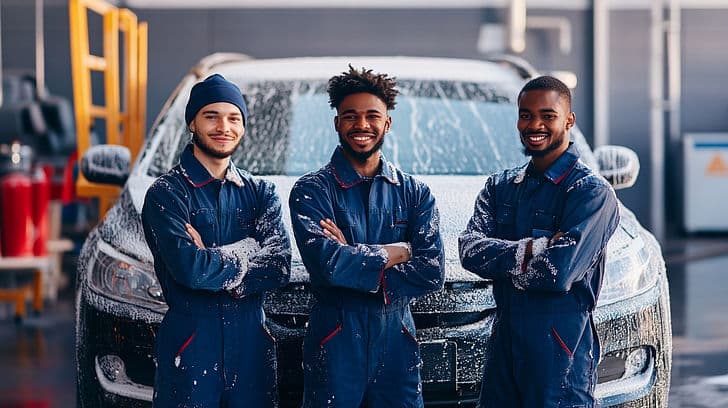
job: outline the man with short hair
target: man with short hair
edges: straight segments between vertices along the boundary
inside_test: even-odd
[[[387,110],[394,109],[397,92],[394,79],[365,69],[357,70],[350,66],[348,71],[329,79],[328,88],[331,107],[337,109],[334,124],[340,143],[326,166],[300,178],[293,187],[289,200],[294,235],[310,278],[315,301],[304,341],[304,407],[423,407],[419,369],[420,359],[413,320],[409,307],[409,299],[440,290],[444,280],[444,252],[439,231],[439,219],[434,197],[426,185],[398,169],[384,158],[380,150],[392,122]]]
[[[290,273],[290,242],[283,225],[280,200],[271,183],[254,177],[235,166],[229,158],[243,139],[247,117],[246,104],[238,87],[216,73],[192,87],[184,118],[192,135],[192,141],[183,152],[178,165],[155,181],[146,194],[142,215],[145,237],[153,255],[155,270],[169,308],[159,328],[155,350],[156,369],[154,407],[275,407],[277,403],[275,340],[267,330],[262,305],[262,292],[287,284]]]
[[[592,316],[601,286],[605,261],[605,248],[619,221],[618,202],[613,189],[605,180],[582,162],[575,146],[570,142],[569,133],[575,122],[569,89],[556,78],[546,76],[533,79],[524,86],[518,96],[518,127],[525,154],[532,158],[526,165],[490,176],[476,200],[474,213],[459,241],[460,258],[464,268],[493,281],[497,312],[492,335],[488,344],[479,407],[593,407],[600,347]]]

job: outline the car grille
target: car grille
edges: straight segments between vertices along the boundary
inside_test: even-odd
[[[482,320],[495,309],[495,302],[492,296],[492,284],[487,281],[477,281],[473,282],[451,282],[447,283],[444,290],[411,301],[411,308],[416,328],[419,329],[456,327],[475,323]],[[314,300],[307,283],[292,283],[284,288],[266,295],[264,304],[268,318],[283,328],[294,330],[305,329],[308,321],[308,314]]]

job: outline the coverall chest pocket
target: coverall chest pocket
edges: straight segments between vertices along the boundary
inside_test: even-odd
[[[216,230],[216,219],[213,211],[207,208],[201,208],[191,212],[190,217],[190,223],[200,235],[206,247],[211,247],[217,245],[216,239],[217,235]]]
[[[532,219],[532,236],[535,238],[545,237],[550,238],[558,231],[558,226],[557,217],[552,213],[542,210],[535,210]]]
[[[498,204],[496,207],[496,214],[497,234],[507,239],[515,239],[515,223],[516,215],[515,208],[509,204]]]
[[[398,208],[393,211],[391,221],[391,228],[393,232],[393,237],[392,242],[397,242],[408,241],[407,237],[407,233],[409,226],[409,211],[405,209]]]
[[[234,214],[235,224],[235,228],[234,235],[240,235],[235,237],[235,241],[250,237],[251,237],[255,231],[255,224],[256,220],[254,214],[254,212],[247,208],[236,208]]]
[[[348,244],[354,244],[360,242],[357,238],[358,238],[356,233],[358,224],[356,221],[356,219],[348,210],[344,209],[335,209],[335,223],[337,227],[341,230],[344,235]]]

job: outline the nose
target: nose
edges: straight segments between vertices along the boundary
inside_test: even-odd
[[[369,123],[366,117],[367,116],[361,115],[363,116],[357,116],[357,117],[354,123],[354,127],[357,129],[365,129],[369,128]]]
[[[535,117],[530,120],[529,120],[527,124],[526,129],[530,131],[538,131],[543,130],[544,126],[543,121],[539,119],[541,118]]]
[[[231,129],[231,124],[229,120],[223,118],[217,122],[217,127],[219,132],[225,133],[229,133]]]

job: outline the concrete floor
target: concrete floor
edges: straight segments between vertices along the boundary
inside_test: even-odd
[[[668,278],[670,283],[673,338],[673,361],[670,403],[670,408],[689,408],[728,407],[728,291],[728,236],[707,238],[694,238],[664,246],[668,267]]]
[[[728,407],[728,285],[728,236],[670,240],[664,247],[670,284],[673,325],[673,371],[670,395],[670,408],[687,408]],[[72,288],[66,288],[55,303],[47,306],[41,315],[28,317],[19,325],[13,321],[11,306],[0,304],[0,408],[31,407],[75,407],[74,320]]]

